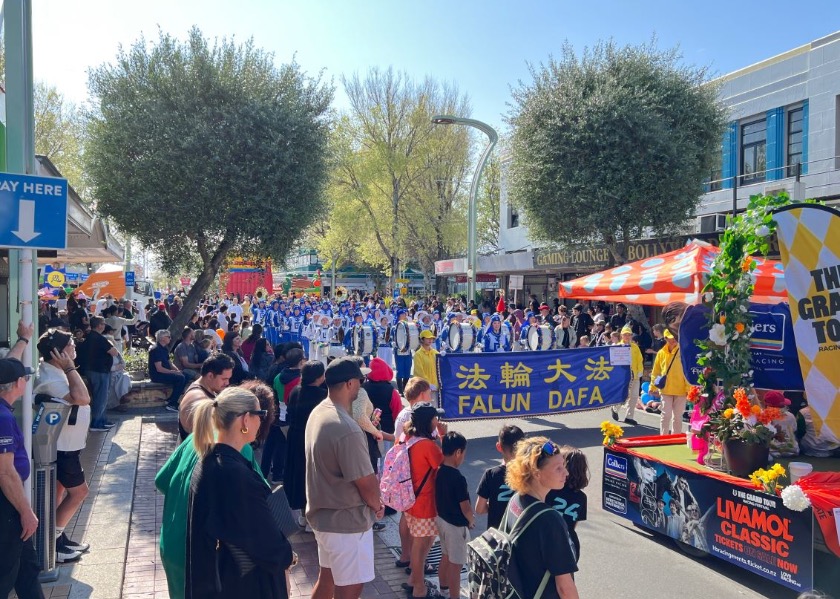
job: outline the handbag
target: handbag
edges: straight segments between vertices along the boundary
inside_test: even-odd
[[[654,380],[653,385],[658,389],[663,389],[666,384],[667,380],[667,376],[679,352],[679,347],[677,349],[665,373],[665,374],[657,376]]]
[[[290,507],[287,497],[282,485],[274,490],[269,496],[267,500],[269,508],[276,524],[284,536],[288,537],[300,531],[300,527],[297,522]]]

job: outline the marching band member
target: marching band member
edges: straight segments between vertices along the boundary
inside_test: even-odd
[[[488,353],[501,352],[506,352],[511,351],[511,342],[509,332],[503,324],[500,315],[494,314],[490,319],[490,328],[483,334],[483,351]]]
[[[408,348],[403,352],[396,344],[396,323],[391,332],[391,337],[395,347],[396,378],[398,389],[401,394],[404,392],[405,385],[411,376],[412,362],[412,351]],[[407,311],[400,309],[396,311],[397,323],[407,320]]]
[[[275,300],[271,304],[270,308],[264,309],[262,314],[264,330],[264,335],[271,345],[273,346],[280,342],[279,333],[277,329],[277,317],[279,310],[279,302]]]
[[[443,323],[441,319],[441,314],[439,309],[432,312],[432,321],[430,329],[434,334],[436,338],[434,344],[435,349],[439,352],[441,351],[441,336],[444,328]]]
[[[308,306],[304,311],[303,318],[300,329],[301,342],[303,346],[307,360],[309,360],[311,355],[313,355],[312,348],[313,343],[316,338],[315,325],[312,316],[312,311]],[[313,356],[311,359],[315,360],[317,358]]]
[[[523,325],[520,333],[519,344],[524,351],[529,351],[528,338],[530,328],[533,327],[539,326],[538,317],[533,312],[529,311],[526,315],[527,324]]]
[[[442,348],[441,353],[443,355],[448,352],[456,353],[460,353],[460,349],[451,349],[449,345],[449,328],[456,320],[459,324],[461,316],[460,313],[454,312],[449,312],[446,318],[446,322],[440,335],[440,340]]]
[[[330,361],[335,358],[342,357],[345,355],[344,342],[345,334],[345,330],[342,324],[342,318],[337,315],[333,317],[333,323],[326,329],[325,342],[328,346],[327,352],[326,361]]]
[[[299,305],[295,304],[292,310],[292,315],[287,319],[290,341],[295,342],[301,342],[302,335],[301,330],[304,322],[304,318],[301,314],[301,309]]]
[[[384,315],[379,318],[379,324],[377,327],[377,335],[378,339],[377,350],[377,356],[386,362],[389,367],[393,367],[393,348],[391,344],[391,328],[389,318]]]

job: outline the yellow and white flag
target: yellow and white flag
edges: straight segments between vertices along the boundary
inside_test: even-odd
[[[785,279],[793,321],[794,332],[804,384],[816,431],[820,438],[833,442],[840,440],[840,212],[818,204],[796,204],[781,209],[774,214],[785,273]]]

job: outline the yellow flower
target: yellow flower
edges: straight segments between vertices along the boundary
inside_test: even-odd
[[[764,484],[763,483],[756,474],[757,473],[752,473],[749,478],[752,484],[758,487],[762,486]]]
[[[770,468],[780,476],[784,476],[786,475],[786,471],[784,467],[779,463],[776,463]]]
[[[729,419],[733,416],[734,412],[733,408],[727,408],[723,413],[723,417],[727,419]]]

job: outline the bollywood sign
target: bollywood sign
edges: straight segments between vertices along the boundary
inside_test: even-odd
[[[440,404],[448,420],[455,420],[546,415],[600,408],[621,403],[627,398],[630,379],[630,347],[613,346],[550,351],[498,353],[451,353],[438,357],[438,369],[441,392]]]
[[[603,505],[606,510],[747,570],[797,591],[811,590],[813,586],[813,528],[811,508],[799,513],[785,508],[780,497],[763,493],[695,472],[676,468],[633,454],[604,448]]]

